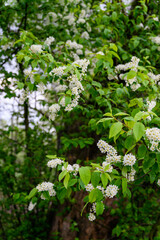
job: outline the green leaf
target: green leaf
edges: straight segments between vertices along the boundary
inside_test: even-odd
[[[113,118],[104,118],[100,120],[96,123],[96,124],[107,121],[113,120]]]
[[[18,87],[19,89],[23,89],[24,87],[24,83],[20,82],[17,82]]]
[[[71,99],[71,97],[69,96],[65,96],[65,105],[66,107],[69,103],[70,105]]]
[[[129,114],[122,112],[118,112],[120,113],[117,113],[113,116],[124,116],[129,115]]]
[[[94,187],[97,187],[98,183],[99,185],[100,179],[100,173],[98,172],[93,172],[91,176],[91,182]]]
[[[38,191],[37,188],[33,188],[30,192],[27,198],[29,199],[33,197],[37,192]]]
[[[102,116],[106,116],[113,117],[112,113],[108,112],[109,113],[106,113]]]
[[[80,177],[84,184],[86,185],[90,182],[91,176],[91,172],[89,167],[83,167],[79,168],[79,171]]]
[[[144,145],[140,145],[138,149],[138,157],[140,158],[144,158],[146,154],[147,150],[146,146],[143,144]]]
[[[127,179],[126,178],[122,178],[122,192],[125,198],[126,195],[127,187]]]
[[[129,150],[132,146],[134,146],[136,142],[134,137],[135,136],[131,135],[127,137],[125,141],[125,148]]]
[[[122,129],[122,125],[123,126],[121,122],[117,122],[113,124],[112,125],[109,132],[109,138],[111,138],[115,136],[119,133],[120,133]]]
[[[65,170],[61,172],[58,177],[59,181],[60,181],[64,178],[67,173],[67,170]]]
[[[68,185],[69,187],[73,186],[77,183],[77,179],[70,179]]]
[[[133,131],[136,141],[139,141],[141,139],[145,132],[145,127],[142,123],[138,122],[134,124]]]
[[[96,215],[99,216],[97,215],[102,215],[104,210],[104,204],[101,202],[96,202]]]
[[[46,155],[47,158],[52,159],[54,159],[58,156],[54,155]]]
[[[108,178],[105,173],[102,173],[101,176],[101,180],[104,188],[107,186],[108,182]]]
[[[127,80],[131,79],[135,77],[137,73],[134,71],[132,70],[128,72],[127,75]]]
[[[103,195],[101,191],[98,189],[94,189],[90,192],[89,197],[89,202],[93,203],[93,202],[97,201],[101,201],[103,199]]]
[[[114,50],[116,53],[118,49],[117,47],[114,43],[110,43],[110,48]]]
[[[70,174],[68,172],[65,177],[63,182],[66,189],[67,189],[69,180],[70,178]]]
[[[116,21],[117,19],[117,12],[113,11],[115,12],[112,12],[112,16],[110,17],[112,17],[112,21]]]

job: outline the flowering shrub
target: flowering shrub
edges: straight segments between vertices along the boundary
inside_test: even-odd
[[[81,215],[86,213],[89,221],[101,220],[101,216],[106,210],[106,200],[118,199],[120,204],[120,199],[132,199],[134,190],[141,179],[149,185],[155,183],[157,190],[159,185],[159,173],[160,163],[159,144],[160,140],[159,133],[159,98],[160,76],[158,68],[159,64],[159,27],[157,1],[133,1],[131,8],[127,8],[123,1],[108,1],[62,0],[60,1],[33,1],[28,7],[26,3],[25,18],[20,19],[14,11],[23,8],[20,3],[13,1],[11,15],[18,32],[13,32],[9,36],[5,24],[6,18],[2,21],[3,35],[1,43],[2,55],[7,56],[16,54],[18,69],[18,74],[8,74],[2,64],[4,74],[1,85],[4,89],[7,97],[15,97],[20,105],[24,106],[25,124],[25,135],[24,148],[27,154],[28,170],[31,166],[31,161],[34,149],[30,155],[31,146],[35,145],[30,141],[30,136],[27,115],[27,109],[33,109],[40,115],[38,124],[39,126],[47,121],[46,126],[54,126],[53,143],[51,139],[43,141],[44,147],[48,144],[53,144],[53,156],[50,149],[47,156],[46,169],[35,165],[36,171],[43,174],[33,182],[29,174],[29,179],[34,187],[28,196],[23,197],[23,203],[29,202],[28,210],[36,211],[41,203],[49,201],[64,203],[65,198],[73,202],[74,192],[84,192],[83,198],[84,206],[81,210]],[[33,108],[30,100],[33,93],[41,96]],[[124,231],[117,226],[112,232],[119,237]],[[43,106],[40,110],[37,106],[38,102]],[[123,216],[119,209],[116,214]],[[49,171],[50,175],[43,173],[43,171]],[[33,16],[36,16],[34,20],[35,26],[33,26]],[[6,9],[7,3],[2,7]],[[40,6],[41,12],[37,11]],[[13,195],[15,199],[17,195]]]

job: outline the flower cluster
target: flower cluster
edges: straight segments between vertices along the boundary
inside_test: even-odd
[[[148,73],[149,78],[153,79],[154,83],[160,85],[160,74],[156,75],[151,72]]]
[[[132,70],[136,72],[138,71],[138,66],[140,59],[134,56],[131,58],[131,62],[129,62],[125,64],[120,64],[115,67],[115,68],[116,73],[120,73],[118,72],[123,71]],[[136,76],[130,79],[128,79],[126,74],[121,74],[119,75],[120,79],[124,80],[126,84],[126,86],[130,86],[133,91],[135,91],[142,86],[138,83],[138,80]]]
[[[67,48],[72,49],[74,49],[79,50],[83,48],[83,45],[76,43],[76,41],[71,42],[73,41],[70,40],[67,40],[66,43]]]
[[[45,44],[49,46],[53,43],[52,42],[56,41],[55,40],[55,38],[50,36],[50,37],[47,38],[44,43]]]
[[[149,128],[151,129],[147,128],[145,133],[148,140],[150,141],[151,145],[150,150],[153,151],[157,149],[159,152],[160,150],[160,148],[159,150],[158,145],[160,141],[160,129],[156,128]]]
[[[35,45],[31,45],[30,50],[34,53],[40,53],[44,50],[42,50],[42,45],[37,45],[33,44]]]
[[[85,186],[87,192],[91,192],[94,188],[92,184],[89,184]]]
[[[159,178],[157,182],[158,186],[160,186],[160,180]]]
[[[24,72],[24,74],[30,78],[32,85],[34,82],[34,76],[33,72],[27,69],[25,69]]]
[[[135,169],[133,168],[131,168],[131,172],[129,173],[128,173],[127,177],[128,181],[134,181],[134,177],[136,173]]]
[[[37,188],[38,192],[48,191],[50,196],[55,196],[56,194],[56,192],[53,188],[54,184],[50,182],[43,182],[40,184],[38,184],[36,188]]]
[[[107,151],[106,161],[107,163],[111,163],[115,162],[114,163],[122,161],[121,160],[121,156],[119,156],[118,157],[117,152],[114,147],[113,147],[104,141],[103,140],[99,140],[97,144],[98,147],[102,153],[106,153]]]
[[[32,211],[36,205],[38,203],[32,203],[32,200],[29,204],[28,209],[28,211]]]
[[[130,154],[126,154],[123,159],[123,165],[126,166],[133,166],[135,163],[136,162],[136,158],[133,154],[129,153]]]
[[[55,168],[58,166],[56,165],[61,165],[64,161],[60,159],[56,158],[57,159],[50,160],[47,164],[48,167]]]
[[[106,197],[113,198],[118,192],[118,186],[114,185],[111,185],[107,186],[107,187],[105,191],[105,195]]]
[[[54,104],[50,106],[49,109],[50,113],[49,117],[53,122],[55,120],[57,113],[60,109],[60,105],[58,104]]]
[[[64,71],[66,68],[66,66],[63,66],[55,68],[50,72],[50,76],[53,72],[56,76],[62,77],[63,74],[64,76]]]

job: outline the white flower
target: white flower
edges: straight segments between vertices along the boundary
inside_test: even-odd
[[[110,145],[104,141],[103,140],[99,140],[97,144],[98,147],[102,153],[106,153],[107,151],[108,156],[112,156],[117,155],[117,151]]]
[[[106,198],[107,197],[112,198],[117,194],[118,190],[118,186],[114,185],[111,185],[107,186],[107,187],[105,191]]]
[[[92,184],[89,184],[85,186],[87,192],[91,192],[94,188]]]
[[[58,76],[60,77],[64,74],[64,70],[67,68],[64,66],[56,68],[54,68],[50,73],[50,74],[53,73]]]
[[[31,45],[30,50],[34,53],[40,53],[44,50],[42,50],[42,45]]]
[[[38,203],[34,203],[33,205],[32,200],[29,204],[28,209],[28,211],[32,211],[36,205]]]
[[[103,171],[104,169],[106,173],[107,172],[111,173],[113,169],[113,166],[109,164],[109,163],[105,161],[105,162],[102,163]],[[106,167],[106,171],[105,169]]]
[[[85,38],[87,40],[90,38],[88,32],[84,31],[86,32],[84,32],[81,34],[81,38]]]
[[[51,111],[53,113],[57,113],[60,109],[60,108],[59,104],[54,104],[49,107],[49,111]]]
[[[55,168],[58,166],[56,165],[60,165],[64,162],[62,160],[57,158],[57,159],[50,160],[47,164],[48,167]]]
[[[160,179],[158,179],[157,183],[160,187]]]
[[[43,182],[40,184],[38,184],[36,188],[37,188],[38,192],[45,191],[51,191],[53,188],[54,184],[50,182]]]
[[[62,167],[62,171],[67,170],[67,172],[73,172],[74,170],[73,166],[69,164],[68,165],[66,169],[63,165]]]
[[[93,221],[97,218],[96,217],[94,214],[90,212],[88,217],[89,221]]]
[[[88,65],[90,64],[89,60],[85,59],[81,59],[81,60],[74,61],[72,64],[73,66],[77,66],[81,68],[82,68],[82,72],[85,73],[87,70]]]
[[[129,166],[133,166],[135,164],[136,160],[136,158],[133,154],[129,153],[130,154],[126,154],[124,157],[123,161],[123,165],[126,166],[126,165]]]
[[[51,43],[55,41],[55,38],[50,36],[50,37],[47,38],[44,43],[45,44],[49,46],[51,45]]]
[[[46,87],[43,82],[40,82],[37,86],[39,92],[43,93],[46,88]]]

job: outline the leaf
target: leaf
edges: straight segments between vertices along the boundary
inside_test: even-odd
[[[79,171],[80,177],[84,184],[86,185],[90,182],[91,176],[91,172],[89,168],[90,167],[82,167],[78,169],[80,170]]]
[[[23,89],[24,87],[24,83],[20,82],[17,83],[19,89]]]
[[[109,132],[109,138],[116,136],[117,134],[121,132],[122,128],[122,126],[123,126],[121,122],[117,122],[113,124],[112,125]]]
[[[54,155],[46,155],[47,158],[52,159],[54,159],[58,156]]]
[[[96,123],[96,124],[107,121],[113,120],[113,118],[104,118],[100,120]]]
[[[65,96],[65,105],[66,107],[69,103],[70,105],[71,99],[71,97],[69,96]]]
[[[99,185],[100,179],[100,173],[98,172],[93,172],[91,176],[91,182],[94,187],[97,187],[98,183]]]
[[[137,73],[134,71],[132,70],[128,72],[127,75],[127,80],[132,79],[136,76]]]
[[[101,202],[96,202],[96,215],[99,216],[97,215],[102,215],[104,210],[104,204]]]
[[[89,202],[93,203],[93,202],[97,201],[101,201],[103,199],[103,195],[101,191],[100,190],[96,188],[97,189],[94,189],[90,192],[89,197]]]
[[[106,113],[102,116],[106,116],[113,117],[112,113],[108,113],[110,112]]]
[[[134,137],[135,136],[131,135],[127,137],[125,141],[125,148],[129,150],[132,146],[134,146],[136,142]]]
[[[106,187],[108,183],[108,179],[106,175],[104,174],[106,173],[102,173],[101,175],[101,179],[104,189]]]
[[[37,188],[33,188],[30,192],[27,198],[29,199],[33,197],[37,192],[38,191]]]
[[[145,132],[145,127],[142,123],[138,122],[134,124],[133,131],[136,141],[139,141],[141,139]]]
[[[122,112],[118,112],[120,113],[117,113],[113,116],[122,116],[129,115],[129,114]]]
[[[96,86],[97,87],[102,88],[102,87],[101,83],[100,83],[96,81],[92,81],[92,85]]]
[[[126,178],[122,178],[122,192],[125,198],[126,195],[127,187],[127,179]]]
[[[140,145],[138,149],[138,157],[140,158],[144,158],[146,154],[147,149],[145,145],[143,144],[144,145]]]
[[[77,183],[77,179],[70,179],[68,183],[68,186],[73,186]]]
[[[117,47],[114,43],[110,43],[110,48],[114,50],[116,53],[118,49]]]
[[[65,177],[63,182],[66,189],[67,189],[69,180],[70,178],[70,174],[68,172]]]
[[[61,172],[58,177],[59,181],[60,181],[64,178],[67,173],[67,170],[65,170]]]

